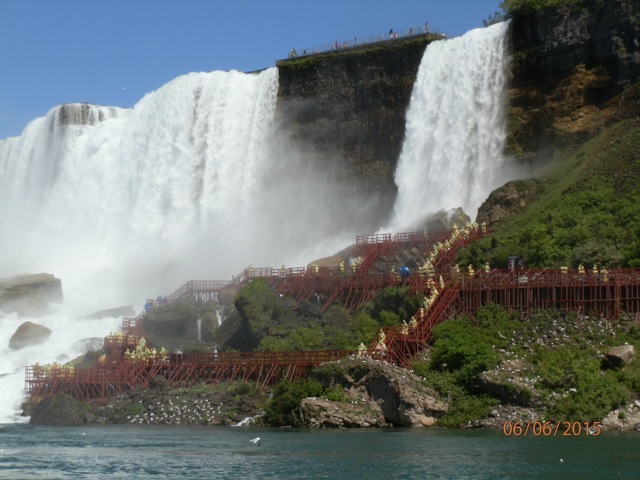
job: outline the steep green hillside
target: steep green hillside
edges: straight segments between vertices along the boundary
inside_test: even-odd
[[[541,180],[527,182],[534,191],[534,198],[518,213],[494,224],[494,234],[480,241],[459,254],[458,262],[463,265],[482,265],[487,262],[494,266],[506,267],[508,255],[521,255],[529,268],[558,268],[564,265],[576,268],[580,263],[586,266],[627,267],[640,266],[640,135],[640,120],[623,120],[607,129],[582,146],[577,153],[554,164]],[[492,194],[487,202],[489,209],[499,201],[501,191],[514,185],[507,185]]]

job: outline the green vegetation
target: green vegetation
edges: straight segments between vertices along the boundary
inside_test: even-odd
[[[242,298],[252,305],[250,309],[243,310],[243,315],[248,314],[247,318],[253,331],[263,331],[267,334],[260,340],[257,350],[265,351],[331,349],[344,350],[356,350],[361,342],[369,346],[382,326],[399,325],[404,321],[409,321],[411,317],[418,309],[420,304],[417,296],[410,294],[408,288],[389,287],[385,289],[377,295],[373,301],[363,304],[352,314],[341,306],[334,305],[321,315],[318,310],[315,314],[309,315],[310,308],[296,308],[297,316],[289,318],[285,323],[277,321],[282,315],[278,314],[273,322],[274,309],[278,311],[272,304],[266,305],[264,301],[264,295],[270,296],[270,287],[265,283],[252,282],[250,289],[244,288],[238,298]],[[259,297],[255,295],[258,288],[262,292]],[[247,296],[254,294],[253,298],[249,301]]]
[[[321,397],[328,400],[339,401],[344,401],[345,397],[341,389],[334,387],[323,387],[318,381],[307,379],[301,379],[294,382],[283,380],[275,387],[272,398],[267,404],[265,408],[264,419],[265,423],[272,426],[301,426],[296,413],[302,399],[309,397]]]
[[[254,383],[246,381],[238,381],[236,382],[222,382],[214,384],[206,383],[196,385],[188,387],[180,387],[170,391],[169,393],[176,395],[185,394],[189,396],[211,396],[219,394],[223,394],[227,396],[247,396],[257,391],[257,387]]]
[[[481,265],[488,261],[491,265],[506,267],[509,255],[521,255],[529,268],[558,268],[564,265],[574,268],[581,264],[589,268],[594,264],[607,267],[640,267],[640,185],[635,181],[640,173],[640,122],[636,120],[625,120],[606,130],[588,142],[574,155],[563,161],[557,162],[545,181],[540,183],[538,196],[523,212],[494,226],[494,235],[481,240],[459,254],[457,263]]]
[[[449,412],[438,421],[441,426],[459,426],[486,416],[498,404],[513,403],[521,406],[539,408],[549,421],[599,421],[609,412],[627,403],[640,393],[640,362],[636,361],[618,370],[605,369],[601,362],[602,353],[615,344],[627,342],[640,348],[640,327],[635,318],[623,316],[616,323],[606,324],[596,319],[572,316],[560,322],[558,312],[539,311],[523,321],[515,314],[495,305],[479,309],[475,319],[458,318],[439,325],[434,331],[434,341],[429,360],[414,364],[415,373],[425,378],[425,384],[436,389],[450,405]],[[517,376],[522,378],[526,387],[512,383],[513,371],[504,379],[494,380],[492,386],[482,380],[484,373],[509,362],[517,362]]]
[[[437,390],[450,405],[449,412],[438,422],[442,426],[454,427],[487,416],[492,406],[497,405],[500,401],[480,389],[478,382],[480,374],[497,366],[504,358],[498,354],[499,350],[507,347],[506,333],[521,331],[523,327],[514,314],[495,305],[479,309],[474,323],[463,317],[442,323],[433,330],[433,344],[429,361],[415,363],[413,367],[416,373],[425,378],[425,384]]]
[[[146,410],[145,406],[140,403],[132,403],[127,406],[127,411],[129,415],[142,415],[145,411]]]
[[[603,371],[594,351],[586,343],[577,348],[564,347],[551,350],[543,350],[534,355],[535,371],[541,378],[541,382],[546,394],[557,394],[558,398],[551,402],[551,406],[548,410],[548,417],[558,421],[599,421],[606,413],[628,402],[630,395],[630,391],[624,381],[620,381],[620,377],[617,372],[609,371]]]
[[[96,351],[94,350],[90,350],[86,353],[67,363],[67,365],[73,366],[76,369],[86,369],[92,367],[99,358],[99,357],[105,353],[103,349]]]
[[[493,349],[490,335],[483,329],[470,324],[467,319],[455,319],[443,323],[433,331],[432,368],[438,371],[450,372],[453,376],[453,380],[459,385],[472,388],[478,375],[484,371],[494,367],[498,362],[498,356]]]

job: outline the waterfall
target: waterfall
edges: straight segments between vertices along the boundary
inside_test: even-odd
[[[65,301],[46,318],[30,319],[0,312],[0,393],[0,422],[17,421],[23,394],[25,364],[65,362],[84,351],[78,341],[90,337],[103,337],[118,328],[122,319],[88,320],[86,316],[95,311],[129,303],[140,308],[146,299],[168,294],[190,279],[228,279],[250,264],[299,266],[343,248],[358,234],[366,233],[359,219],[368,202],[333,184],[331,172],[324,172],[308,150],[301,154],[279,126],[276,110],[278,76],[276,67],[254,74],[231,72],[193,73],[179,77],[144,97],[131,109],[79,104],[59,106],[29,124],[21,136],[0,141],[0,278],[23,273],[49,272],[62,280]],[[502,102],[505,86],[505,23],[450,40],[434,42],[426,49],[407,114],[406,136],[395,178],[399,190],[392,223],[396,231],[419,220],[430,211],[461,206],[471,215],[497,182],[506,164],[502,154],[504,131]],[[45,325],[54,332],[43,345],[15,351],[8,347],[10,337],[21,322],[29,320]],[[223,313],[216,312],[219,324]]]
[[[21,405],[24,399],[25,365],[32,365],[37,362],[43,365],[55,362],[63,364],[86,352],[88,345],[87,339],[100,339],[117,330],[121,324],[122,319],[110,317],[98,320],[88,320],[83,317],[70,316],[56,306],[51,314],[44,317],[35,319],[27,318],[20,318],[14,313],[3,316],[0,311],[0,357],[2,361],[0,365],[0,424],[28,421],[28,417],[20,417]],[[9,341],[16,329],[25,321],[32,321],[48,328],[53,332],[45,343],[28,347],[18,350],[14,350],[9,347]]]
[[[250,231],[252,213],[262,201],[256,187],[268,165],[264,162],[265,140],[273,121],[277,89],[277,69],[272,68],[255,75],[236,72],[193,73],[178,78],[146,96],[131,110],[71,104],[52,109],[45,118],[33,121],[21,136],[0,141],[0,248],[7,261],[0,265],[0,276],[43,270],[62,278],[66,302],[78,303],[76,296],[100,298],[99,309],[126,301],[140,301],[150,294],[168,293],[190,278],[228,278],[242,269],[244,264],[226,261],[230,255],[213,259],[221,240],[239,246]],[[109,290],[119,284],[116,292],[104,291],[99,285],[109,285]],[[213,263],[217,268],[216,276],[211,273]],[[87,291],[87,283],[98,290]],[[122,300],[128,292],[137,294]]]
[[[260,238],[252,230],[257,214],[266,211],[259,189],[270,164],[263,159],[270,151],[265,141],[273,125],[278,81],[276,68],[253,74],[234,72],[195,73],[179,77],[141,99],[132,110],[81,104],[62,105],[30,123],[21,136],[0,141],[0,278],[22,273],[51,272],[63,281],[64,305],[54,305],[52,314],[42,318],[23,318],[0,312],[0,353],[4,362],[0,370],[0,422],[18,421],[24,386],[24,366],[36,363],[67,362],[87,349],[77,342],[88,337],[103,337],[119,329],[122,319],[87,320],[87,316],[95,311],[129,303],[140,308],[146,298],[169,293],[191,278],[227,279],[252,261],[244,238]],[[27,320],[49,327],[53,333],[44,344],[19,350],[9,349],[9,340],[19,325]]]
[[[473,219],[480,205],[492,190],[503,183],[510,175],[503,153],[505,134],[504,106],[507,83],[508,61],[506,40],[509,24],[505,22],[486,28],[473,30],[458,38],[433,42],[426,48],[418,73],[406,117],[405,138],[395,175],[398,192],[390,228],[393,232],[414,227],[429,214],[442,209],[449,210],[460,206]]]
[[[201,330],[202,324],[202,320],[203,319],[199,318],[197,320],[197,340],[200,342],[202,342],[202,335]]]
[[[141,309],[145,299],[169,294],[189,279],[229,279],[251,264],[265,266],[282,265],[299,266],[342,248],[364,229],[358,222],[358,208],[366,208],[366,202],[354,200],[333,184],[330,172],[321,172],[309,153],[300,153],[275,117],[278,80],[276,67],[257,73],[224,72],[192,73],[177,78],[141,99],[131,110],[74,103],[61,106],[29,124],[21,136],[0,141],[0,278],[23,273],[50,272],[63,281],[64,301],[57,314],[72,323],[98,310],[129,304]],[[53,322],[55,332],[43,346],[16,352],[7,347],[12,333],[8,329],[0,339],[0,350],[8,369],[0,371],[0,391],[18,389],[13,401],[0,402],[0,419],[16,417],[24,381],[24,365],[68,357],[76,338],[65,338],[55,334],[62,321],[24,318],[39,323]],[[94,335],[103,336],[117,329],[119,322],[91,321]]]

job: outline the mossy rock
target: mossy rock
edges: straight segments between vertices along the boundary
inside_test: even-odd
[[[74,399],[71,395],[64,393],[58,393],[53,396],[45,398],[35,406],[31,415],[30,423],[40,425],[63,425],[67,426],[80,425],[84,423],[86,413],[86,409],[83,404]]]

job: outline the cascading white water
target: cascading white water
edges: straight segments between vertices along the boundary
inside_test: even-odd
[[[43,317],[35,319],[27,318],[20,318],[14,313],[4,316],[0,315],[0,396],[0,424],[28,421],[28,417],[21,417],[21,404],[24,400],[25,366],[39,363],[43,365],[55,362],[63,364],[83,354],[94,344],[112,332],[117,331],[123,319],[110,317],[98,320],[88,320],[84,317],[73,317],[58,307],[54,310],[60,310]],[[45,343],[16,350],[9,348],[9,340],[18,327],[25,321],[32,321],[50,329],[53,333]],[[87,341],[94,338],[96,342]]]
[[[91,336],[103,337],[119,328],[122,319],[86,320],[92,311],[129,303],[138,308],[146,297],[169,293],[191,278],[228,278],[251,261],[243,236],[250,234],[256,209],[266,210],[256,190],[263,169],[269,168],[262,158],[268,150],[264,141],[272,127],[277,93],[277,69],[272,68],[255,75],[232,72],[196,73],[180,77],[145,97],[131,110],[77,104],[55,107],[46,117],[32,121],[21,136],[0,141],[0,278],[22,273],[50,272],[62,279],[65,301],[53,315],[35,319],[0,314],[0,347],[3,363],[0,373],[0,422],[16,421],[24,385],[24,365],[69,360],[82,352],[73,343]],[[20,350],[9,349],[9,340],[19,324],[28,320],[50,327],[54,331],[45,344]],[[236,249],[224,249],[231,243]]]
[[[332,236],[350,240],[363,230],[357,223],[357,201],[349,201],[329,180],[331,176],[314,171],[315,162],[298,152],[274,120],[278,82],[277,69],[271,68],[256,74],[233,72],[192,73],[178,78],[146,96],[131,110],[76,104],[54,108],[45,118],[33,121],[20,137],[0,141],[0,278],[16,274],[48,272],[61,279],[65,298],[59,314],[69,322],[98,310],[126,304],[140,308],[146,298],[169,294],[190,279],[229,279],[250,264],[298,266],[328,253],[303,249],[311,245],[314,249]],[[75,338],[53,335],[41,350],[52,349],[45,359],[38,356],[39,348],[16,352],[9,349],[9,329],[0,338],[3,358],[11,358],[7,375],[0,376],[0,391],[20,385],[19,398],[24,380],[22,369],[26,363],[45,362],[57,356],[67,357]],[[0,402],[0,419],[13,418],[19,408],[15,401]],[[91,322],[95,335],[102,336],[117,327],[112,320]],[[43,325],[60,323],[46,318],[32,320]],[[345,221],[345,204],[353,206]],[[345,245],[335,238],[332,245]]]
[[[405,139],[395,175],[398,193],[389,230],[394,231],[415,227],[430,213],[460,207],[474,219],[478,208],[488,194],[510,176],[503,153],[505,135],[504,106],[507,83],[507,62],[506,41],[509,24],[505,22],[486,28],[473,30],[458,38],[433,42],[426,49],[420,66],[407,113]]]
[[[145,97],[131,110],[113,109],[98,122],[73,123],[64,112],[92,109],[85,105],[67,105],[53,109],[46,118],[33,121],[22,136],[0,142],[0,228],[3,232],[0,247],[6,260],[0,267],[0,276],[17,273],[48,271],[63,279],[66,303],[91,303],[75,297],[91,296],[100,302],[96,309],[122,301],[139,301],[149,295],[177,288],[179,282],[198,277],[206,267],[226,279],[241,267],[214,256],[216,241],[210,237],[232,237],[232,243],[242,239],[247,214],[259,201],[255,194],[265,149],[264,140],[272,124],[277,88],[277,70],[273,68],[259,74],[249,75],[236,72],[196,73],[180,77]],[[194,245],[202,242],[207,235],[211,251],[191,251]],[[109,289],[87,292],[87,281],[94,289],[103,282]],[[153,283],[153,277],[164,278],[163,283]],[[138,295],[122,298],[127,291]],[[94,106],[95,112],[102,112],[105,108]],[[122,288],[113,291],[119,281]],[[145,285],[135,285],[144,278]]]

